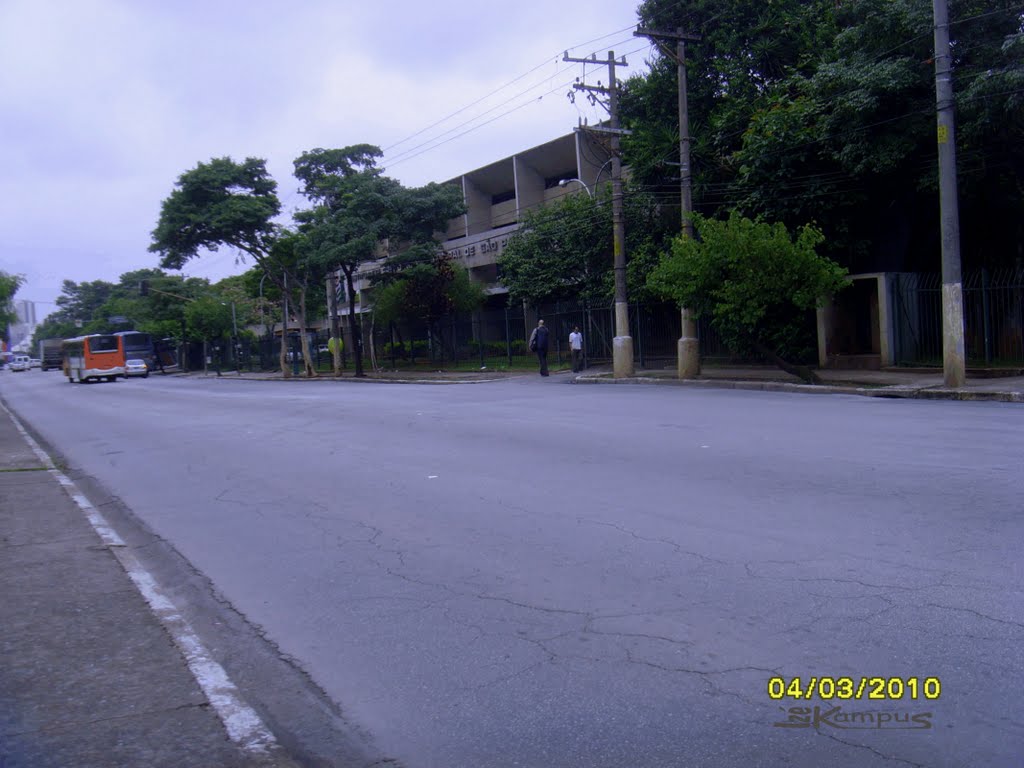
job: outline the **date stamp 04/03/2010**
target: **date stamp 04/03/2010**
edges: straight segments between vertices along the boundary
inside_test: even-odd
[[[846,676],[837,677],[823,676],[785,678],[776,676],[768,679],[767,690],[770,699],[805,701],[817,698],[824,701],[845,700],[898,701],[905,699],[914,700],[938,700],[941,695],[941,683],[939,677],[872,677],[864,676],[857,678]]]
[[[877,706],[883,706],[878,702],[935,701],[941,697],[941,683],[938,677],[880,677],[820,676],[787,678],[776,676],[768,679],[767,692],[772,701],[810,701],[815,699],[825,702],[825,706],[802,706],[780,707],[786,715],[784,721],[772,723],[775,728],[807,728],[928,730],[932,728],[932,712],[915,712],[884,708],[867,711],[844,711],[845,702],[871,702]]]

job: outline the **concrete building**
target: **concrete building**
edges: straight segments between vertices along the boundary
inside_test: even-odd
[[[9,327],[10,347],[19,352],[28,352],[31,339],[37,325],[37,318],[35,302],[26,300],[15,300],[11,302],[18,321]]]
[[[443,182],[460,186],[467,209],[466,213],[450,221],[441,247],[457,259],[497,302],[504,302],[507,291],[501,284],[497,262],[511,235],[518,229],[524,212],[558,200],[568,194],[582,193],[581,184],[591,191],[600,182],[610,181],[610,154],[605,145],[591,132],[575,131],[544,144],[507,157]],[[378,263],[365,265],[357,274],[354,284],[358,299],[364,299],[368,309],[372,298],[370,288],[373,276],[380,267]],[[347,315],[348,309],[343,276],[339,273],[339,315]],[[356,302],[357,313],[363,311],[361,304]]]

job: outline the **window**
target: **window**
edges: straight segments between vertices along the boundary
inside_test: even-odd
[[[88,339],[90,352],[95,353],[110,352],[117,351],[118,346],[117,341],[117,337],[111,336],[95,336]]]

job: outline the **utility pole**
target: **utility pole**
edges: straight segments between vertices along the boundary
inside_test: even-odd
[[[588,130],[610,134],[612,161],[612,202],[615,309],[615,336],[613,340],[613,374],[615,378],[631,377],[634,373],[633,341],[630,335],[626,275],[626,258],[621,165],[620,136],[629,132],[621,129],[619,119],[616,66],[628,66],[624,57],[616,61],[613,51],[609,51],[607,61],[609,72],[609,82],[608,87],[586,85],[578,80],[573,86],[574,90],[586,91],[591,102],[596,104],[600,101],[609,113],[609,128],[593,127]],[[566,51],[562,61],[573,63],[594,64],[598,63],[595,53],[590,59],[571,58]],[[598,94],[607,97],[607,101],[600,100]]]
[[[942,269],[943,351],[944,384],[950,388],[964,387],[966,378],[962,287],[958,203],[958,192],[951,54],[949,35],[948,0],[933,0],[934,32],[934,54],[939,172]]]
[[[685,41],[700,41],[700,36],[685,33],[681,27],[672,33],[649,30],[638,27],[633,36],[646,37],[657,43],[663,52],[676,61],[678,69],[678,97],[681,212],[683,236],[690,238],[694,236],[692,216],[692,173],[690,155],[690,135],[689,130]],[[695,378],[700,371],[699,342],[695,317],[693,311],[686,307],[681,307],[681,336],[677,343],[677,374],[680,379]],[[673,41],[677,44],[675,54],[665,45],[664,41]]]

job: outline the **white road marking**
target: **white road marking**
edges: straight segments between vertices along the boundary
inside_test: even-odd
[[[239,691],[220,664],[213,659],[190,624],[148,571],[141,564],[102,515],[78,489],[74,482],[58,469],[50,457],[25,429],[20,421],[1,401],[0,406],[7,414],[39,460],[56,479],[83,512],[96,532],[118,560],[153,612],[170,634],[181,651],[194,677],[222,721],[231,740],[247,753],[264,754],[277,745],[276,739],[256,712],[243,700]]]

